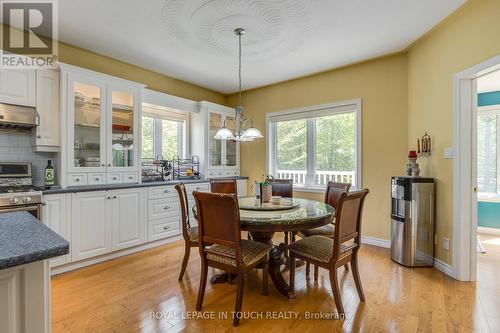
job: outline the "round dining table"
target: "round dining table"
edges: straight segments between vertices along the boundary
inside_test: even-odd
[[[299,198],[287,199],[283,198],[283,200],[293,200],[293,208],[281,207],[281,210],[272,210],[272,204],[265,204],[261,206],[255,199],[255,197],[238,197],[241,230],[250,232],[252,240],[267,244],[272,246],[269,257],[269,274],[276,288],[281,294],[290,299],[295,298],[295,293],[283,277],[281,268],[285,263],[285,254],[287,251],[287,246],[283,243],[277,244],[273,244],[273,237],[276,232],[297,232],[301,230],[315,228],[333,222],[335,209],[331,206],[322,202],[306,199]],[[214,284],[225,279],[216,277],[211,280]],[[196,217],[196,206],[192,208]]]

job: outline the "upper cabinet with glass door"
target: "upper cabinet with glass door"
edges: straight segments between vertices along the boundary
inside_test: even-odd
[[[62,186],[91,185],[139,181],[139,161],[138,140],[140,112],[139,106],[143,85],[67,65],[61,65],[61,76],[63,84],[63,106],[68,111],[63,113],[66,118],[66,127],[62,130],[63,142],[63,163],[68,171],[62,170]]]
[[[227,127],[234,130],[235,109],[203,101],[199,103],[199,113],[192,113],[191,146],[192,154],[200,157],[201,171],[205,177],[210,178],[233,176],[239,176],[239,143],[233,140],[219,140],[214,138],[217,131],[226,123]]]

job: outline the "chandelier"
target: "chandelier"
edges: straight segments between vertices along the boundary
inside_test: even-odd
[[[217,131],[214,137],[215,139],[224,140],[247,141],[253,141],[254,139],[263,138],[263,136],[259,130],[253,126],[253,120],[243,117],[244,109],[242,105],[242,95],[241,62],[242,55],[241,48],[242,50],[241,43],[242,35],[246,34],[244,28],[238,28],[233,31],[238,36],[239,44],[239,64],[238,68],[239,82],[239,100],[238,105],[235,109],[236,111],[236,115],[235,119],[227,118],[222,125],[224,126]],[[230,130],[227,126],[228,121],[234,122],[235,126],[235,131]],[[246,126],[250,123],[249,127]]]

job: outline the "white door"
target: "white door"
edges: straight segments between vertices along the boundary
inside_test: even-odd
[[[146,235],[147,222],[146,215],[146,188],[132,188],[130,189],[111,191],[112,231],[112,250],[118,250],[145,243]]]
[[[94,192],[82,192],[72,194],[72,260],[75,261],[104,254],[111,251],[111,211],[108,204],[111,199],[110,194],[106,191],[98,191]]]
[[[52,230],[71,243],[71,227],[70,198],[70,194],[53,194],[49,195],[43,195],[42,199],[43,201],[41,216],[42,223],[48,226]],[[53,267],[63,264],[69,261],[69,255],[64,255],[51,259],[50,260],[50,266]]]
[[[35,70],[3,69],[0,72],[0,102],[3,103],[34,107],[36,106],[35,95],[36,97],[35,88]]]
[[[478,211],[478,204],[477,197],[478,193],[477,172],[477,165],[478,161],[477,154],[477,140],[478,106],[477,79],[473,79],[472,82],[472,130],[472,164],[471,166],[472,180],[471,184],[473,188],[473,192],[471,198],[471,254],[470,262],[471,266],[471,272],[470,281],[476,281],[477,277],[477,241]]]
[[[38,70],[36,79],[37,85],[36,107],[39,117],[39,126],[36,127],[36,146],[54,147],[55,151],[57,151],[59,144],[59,73],[54,70]]]

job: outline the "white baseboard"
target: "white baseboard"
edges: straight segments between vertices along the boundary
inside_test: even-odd
[[[110,253],[96,257],[82,260],[57,266],[51,268],[51,276],[74,270],[80,268],[88,266],[109,260],[117,258],[142,251],[148,249],[163,245],[174,242],[178,240],[182,239],[182,236],[174,236],[168,238],[159,240],[134,247]]]
[[[434,261],[434,267],[445,274],[453,278],[455,278],[454,270],[452,266],[440,260],[435,258]]]
[[[361,236],[361,243],[380,247],[385,248],[390,248],[391,246],[391,242],[392,241],[383,239],[367,236]]]
[[[484,234],[495,235],[500,236],[500,229],[495,228],[483,227],[478,226],[477,228],[477,232],[480,233]]]

